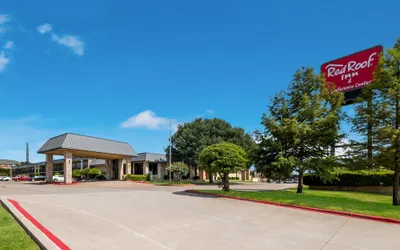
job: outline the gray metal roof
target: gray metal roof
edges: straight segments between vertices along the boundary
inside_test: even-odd
[[[151,162],[166,162],[166,158],[164,154],[149,153],[145,152],[147,153],[139,153],[137,157],[133,157],[132,160],[134,162],[148,161]]]
[[[55,150],[60,149],[66,149],[86,151],[99,153],[120,155],[133,157],[138,155],[129,144],[125,142],[121,142],[105,139],[99,138],[76,134],[71,133],[67,133],[49,139],[38,151],[38,153],[44,153]]]

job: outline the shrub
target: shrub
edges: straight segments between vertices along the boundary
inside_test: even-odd
[[[388,170],[382,171],[364,171],[366,170],[358,171],[345,171],[341,170],[333,173],[334,178],[325,181],[317,175],[312,174],[308,174],[304,176],[304,184],[314,186],[393,186],[393,171]]]
[[[56,176],[60,176],[61,174],[57,172],[53,175]]]
[[[95,168],[91,168],[88,173],[88,175],[92,177],[93,178],[94,178],[99,175],[101,175],[101,171],[99,169]]]
[[[229,180],[239,180],[239,177],[229,177]]]
[[[94,178],[97,180],[106,180],[106,179],[105,175],[101,174],[97,176]]]
[[[151,176],[148,172],[148,174],[145,174],[145,180],[147,181],[151,181]]]
[[[192,179],[195,181],[199,180],[201,178],[198,176],[194,176]]]
[[[125,176],[125,180],[141,181],[146,181],[146,177],[148,176],[144,175],[138,175],[128,174]]]
[[[80,178],[81,176],[81,170],[73,170],[72,175],[74,178]]]
[[[89,168],[85,168],[80,171],[82,177],[83,176],[87,176],[89,172],[91,169]]]

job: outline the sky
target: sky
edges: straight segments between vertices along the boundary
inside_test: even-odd
[[[35,153],[48,138],[67,132],[71,132],[129,142],[136,151],[162,153],[168,142],[170,120],[174,129],[177,124],[191,121],[197,117],[225,119],[234,126],[242,127],[249,133],[262,128],[260,124],[262,113],[266,112],[270,96],[287,86],[294,72],[302,66],[314,67],[317,71],[324,62],[380,44],[387,48],[391,47],[400,35],[398,13],[400,2],[395,0],[374,0],[301,1],[229,0],[175,1],[151,0],[147,1],[109,0],[85,1],[3,0],[0,7],[0,158],[25,161],[25,142],[30,143],[30,162],[44,161],[45,157]]]

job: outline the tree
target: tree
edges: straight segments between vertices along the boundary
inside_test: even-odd
[[[183,162],[173,162],[169,168],[169,169],[174,175],[175,178],[176,176],[181,184],[182,178],[182,177],[188,174],[189,170],[189,168],[187,164]]]
[[[296,71],[290,84],[288,90],[277,93],[271,100],[269,107],[269,114],[264,114],[262,118],[262,123],[265,127],[261,142],[259,145],[258,159],[264,159],[262,163],[271,166],[269,169],[273,172],[278,172],[287,175],[297,171],[299,178],[297,193],[303,193],[303,176],[305,172],[318,172],[325,175],[328,169],[333,166],[334,158],[329,156],[329,147],[336,142],[340,141],[342,136],[339,132],[339,125],[342,117],[341,106],[343,99],[343,94],[339,92],[334,92],[333,86],[325,82],[323,76],[317,76],[312,68],[303,68]]]
[[[254,141],[250,134],[246,133],[242,128],[237,127],[233,127],[227,122],[219,118],[207,119],[198,118],[193,121],[178,126],[178,131],[171,137],[172,151],[172,161],[180,161],[184,162],[191,167],[197,172],[197,168],[199,164],[198,158],[201,151],[208,146],[225,141],[236,144],[244,148],[248,152],[252,151],[255,145]],[[210,183],[212,183],[212,172],[208,172],[210,179]],[[166,152],[168,156],[169,153],[167,147]]]
[[[226,142],[223,142],[206,147],[199,155],[199,159],[202,165],[206,170],[213,173],[217,173],[220,175],[222,182],[221,184],[224,191],[229,191],[229,173],[235,172],[247,169],[249,160],[247,154],[244,149],[239,146],[232,143]]]
[[[376,158],[384,161],[389,167],[394,169],[393,192],[393,197],[392,204],[396,206],[400,205],[399,183],[400,175],[400,38],[399,38],[393,48],[386,51],[388,52],[381,56],[380,61],[374,76],[374,84],[368,84],[367,89],[375,93],[374,99],[378,102],[377,108],[380,115],[375,118],[379,125],[376,129],[376,139],[383,145],[380,149],[380,154]]]

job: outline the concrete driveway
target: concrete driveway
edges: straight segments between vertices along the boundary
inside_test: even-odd
[[[187,250],[222,249],[303,249],[307,250],[320,249],[328,250],[357,249],[397,249],[399,245],[400,226],[344,217],[240,201],[218,198],[199,196],[182,192],[187,187],[156,187],[149,185],[123,182],[91,183],[73,186],[33,185],[14,183],[0,184],[6,188],[0,188],[0,195],[4,199],[14,199],[39,222],[72,249],[183,249]],[[247,186],[258,190],[261,186]],[[27,188],[32,192],[21,192]]]

